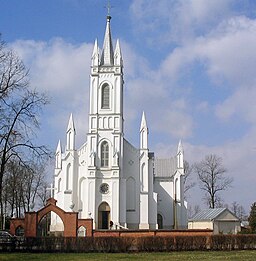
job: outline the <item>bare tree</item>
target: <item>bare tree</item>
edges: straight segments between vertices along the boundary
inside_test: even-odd
[[[24,168],[23,179],[22,185],[22,189],[24,212],[28,212],[35,207],[36,202],[36,198],[38,198],[38,193],[43,189],[46,184],[44,170],[44,168],[42,164],[38,165],[38,164],[33,163],[29,169],[28,168]]]
[[[24,87],[27,87],[28,83],[28,71],[25,67],[23,63],[15,53],[11,50],[7,49],[5,44],[1,39],[1,34],[0,36],[0,97],[1,99],[5,98],[10,95],[12,91],[16,89],[20,89]]]
[[[201,210],[200,206],[196,204],[197,205],[191,206],[191,204],[188,208],[188,218],[193,218],[196,214],[200,212]]]
[[[38,166],[34,163],[30,168],[25,167],[19,164],[19,161],[10,161],[7,165],[6,172],[4,176],[3,183],[3,188],[2,197],[4,213],[6,218],[15,217],[19,218],[24,216],[25,212],[32,211],[33,207],[39,205],[41,200],[38,194],[39,191],[43,191],[46,183],[45,179],[44,170],[42,165]],[[5,227],[5,221],[2,226]]]
[[[246,213],[244,207],[240,205],[240,204],[235,201],[233,202],[232,203],[230,207],[230,209],[242,222],[242,220],[246,220],[247,218]]]
[[[42,159],[46,156],[49,156],[49,152],[45,146],[37,145],[34,139],[36,136],[36,131],[39,127],[38,117],[41,111],[42,107],[48,103],[46,96],[30,89],[28,78],[28,72],[22,62],[15,53],[7,49],[1,41],[0,48],[0,203],[1,217],[3,220],[3,213],[4,213],[2,197],[3,185],[3,179],[6,172],[7,164],[12,160],[17,160],[21,166],[30,168],[29,167],[31,159]]]
[[[229,188],[230,187],[233,180],[232,178],[228,177],[225,176],[225,175],[227,171],[223,166],[222,162],[222,158],[217,156],[218,155],[207,155],[204,160],[194,165],[195,169],[196,174],[197,173],[200,184],[200,188],[204,191],[205,191],[205,199],[210,208],[215,208],[219,201],[220,203],[220,192],[225,190]]]
[[[42,207],[46,205],[46,200],[50,197],[50,193],[48,189],[49,187],[49,185],[45,180],[38,189],[37,194],[39,201],[38,199],[38,203],[39,207]]]
[[[192,181],[191,174],[192,176],[193,170],[193,166],[192,166],[186,161],[184,161],[184,190],[185,198],[187,197],[188,191],[196,185],[196,182]]]

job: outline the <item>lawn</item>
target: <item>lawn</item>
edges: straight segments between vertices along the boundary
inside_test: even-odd
[[[122,254],[90,253],[81,253],[77,254],[63,253],[0,253],[0,261],[20,261],[18,260],[27,261],[27,260],[31,261],[35,260],[39,261],[75,261],[98,260],[145,260],[149,261],[154,260],[160,261],[165,260],[173,261],[188,260],[195,260],[199,261],[204,260],[222,260],[230,260],[235,261],[239,260],[248,261],[256,261],[256,251],[248,251],[206,251],[202,252],[198,251],[184,252],[154,253],[126,253]]]

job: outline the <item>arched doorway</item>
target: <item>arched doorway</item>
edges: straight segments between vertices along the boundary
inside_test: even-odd
[[[163,229],[163,218],[161,214],[157,214],[157,217],[158,229]]]
[[[37,235],[38,237],[42,237],[49,236],[50,232],[51,217],[51,213],[49,211],[48,213],[44,215],[38,224],[37,229]]]
[[[98,209],[98,229],[107,229],[109,228],[110,218],[110,209],[109,205],[105,202],[101,203]]]

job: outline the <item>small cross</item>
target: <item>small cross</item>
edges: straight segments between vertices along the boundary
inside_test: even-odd
[[[50,197],[53,198],[54,190],[55,190],[57,189],[53,187],[53,183],[51,183],[50,186],[50,188],[46,188],[46,190],[50,191]]]
[[[113,6],[111,6],[110,1],[111,0],[108,0],[107,6],[104,7],[107,9],[108,16],[110,16],[110,11]]]

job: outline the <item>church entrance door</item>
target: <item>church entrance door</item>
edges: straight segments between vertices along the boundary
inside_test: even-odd
[[[107,229],[109,228],[110,218],[110,209],[109,205],[105,202],[104,202],[100,204],[98,212],[98,229]]]

